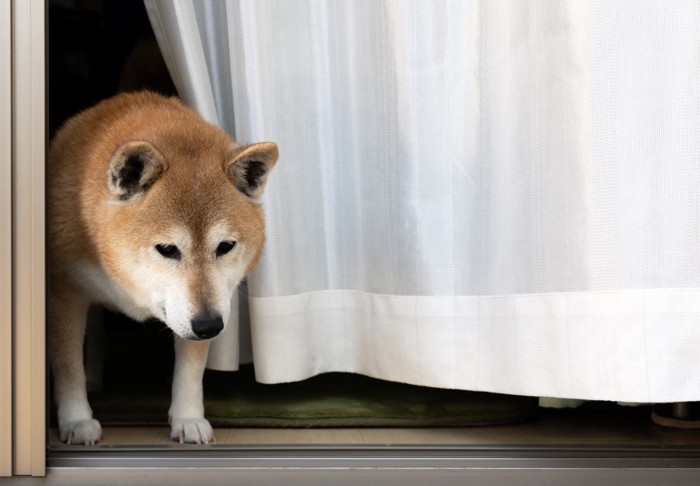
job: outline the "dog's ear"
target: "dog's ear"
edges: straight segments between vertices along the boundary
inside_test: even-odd
[[[278,149],[276,144],[272,142],[264,142],[241,147],[238,151],[234,152],[232,158],[226,161],[225,170],[228,177],[241,192],[253,199],[257,199],[262,195],[269,172],[275,164],[278,158]]]
[[[108,172],[108,187],[112,195],[122,201],[126,201],[139,194],[145,193],[167,168],[164,158],[150,143],[143,141],[130,141],[120,146],[113,154],[110,160]]]

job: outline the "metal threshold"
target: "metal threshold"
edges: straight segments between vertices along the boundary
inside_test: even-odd
[[[173,445],[132,447],[115,446],[75,447],[52,447],[49,454],[49,472],[44,484],[168,484],[172,486],[183,484],[255,484],[311,485],[316,484],[436,484],[459,484],[467,480],[487,484],[624,484],[700,484],[700,448],[681,446],[638,447],[506,446],[390,446],[305,445],[283,446],[189,446]]]
[[[429,446],[424,445],[406,446],[327,445],[207,446],[173,444],[169,446],[97,446],[87,447],[65,446],[51,447],[49,455],[49,468],[71,467],[110,468],[138,467],[143,468],[333,468],[446,468],[450,469],[487,468],[509,469],[540,468],[700,468],[700,448],[684,446],[634,447],[562,446],[457,446],[451,445]]]

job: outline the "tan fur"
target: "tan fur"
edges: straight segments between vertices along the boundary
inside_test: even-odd
[[[93,302],[111,306],[136,318],[159,317],[178,334],[176,371],[171,416],[174,437],[187,442],[209,442],[212,438],[201,406],[201,381],[208,341],[193,342],[181,314],[186,311],[190,317],[213,314],[238,283],[258,262],[264,243],[264,215],[257,199],[266,177],[247,194],[238,189],[246,184],[244,167],[251,160],[262,161],[269,170],[278,158],[275,144],[241,145],[174,99],[144,92],[113,97],[69,120],[53,139],[49,155],[49,247],[50,253],[49,338],[61,437],[74,443],[94,443],[102,433],[87,404],[82,361],[82,343],[87,309]],[[118,173],[131,150],[139,150],[146,165],[139,181],[146,190],[126,198],[110,174]],[[183,304],[174,304],[180,320],[171,324],[163,303],[163,316],[149,291],[160,292],[157,282],[169,282],[170,271],[182,279]],[[172,238],[181,238],[182,260],[172,261],[157,254],[154,245],[173,243]],[[214,253],[219,236],[223,241],[235,239],[236,245],[231,253],[219,258]],[[222,279],[236,280],[223,285]]]

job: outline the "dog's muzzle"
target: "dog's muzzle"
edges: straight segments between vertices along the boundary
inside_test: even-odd
[[[192,330],[197,339],[203,340],[210,339],[218,335],[222,330],[224,326],[223,320],[221,316],[200,315],[191,320],[191,324]]]

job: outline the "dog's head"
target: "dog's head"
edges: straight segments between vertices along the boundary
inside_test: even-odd
[[[264,240],[264,221],[259,199],[264,189],[269,171],[275,165],[278,155],[277,145],[270,142],[241,146],[219,132],[199,134],[195,130],[176,139],[166,137],[155,140],[132,140],[120,145],[111,156],[106,180],[109,203],[105,217],[109,221],[111,238],[99,250],[103,265],[137,305],[162,321],[184,339],[210,339],[221,333],[229,316],[231,297],[239,283],[254,267],[262,251]]]

